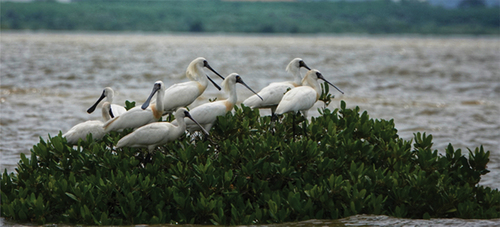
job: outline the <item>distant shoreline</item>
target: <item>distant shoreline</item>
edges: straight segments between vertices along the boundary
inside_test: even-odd
[[[408,33],[394,34],[377,34],[355,33],[307,33],[301,34],[279,33],[274,33],[270,34],[266,33],[233,33],[211,32],[205,32],[201,33],[197,32],[179,32],[161,31],[157,32],[151,31],[103,31],[87,30],[89,31],[81,30],[12,30],[1,30],[1,33],[6,34],[47,34],[51,35],[55,34],[68,35],[126,35],[149,36],[170,36],[217,37],[221,36],[230,37],[276,37],[280,38],[284,37],[301,38],[312,38],[316,37],[321,38],[325,37],[340,38],[426,38],[465,39],[500,39],[500,34],[412,34]]]
[[[395,3],[391,1],[343,2],[316,1],[312,2],[242,2],[212,1],[141,1],[133,2],[82,1],[68,3],[46,2],[2,2],[0,31],[19,30],[48,31],[100,31],[179,33],[185,32],[223,34],[233,33],[238,34],[320,34],[329,34],[391,35],[395,34],[412,35],[496,35],[500,34],[500,19],[497,8],[482,7],[461,9],[447,9],[420,2],[405,2]]]

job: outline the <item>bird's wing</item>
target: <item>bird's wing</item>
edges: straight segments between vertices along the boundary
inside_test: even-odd
[[[119,116],[126,112],[126,111],[125,107],[115,104],[111,104],[111,108],[114,116]]]
[[[293,89],[286,93],[283,97],[277,108],[276,113],[281,114],[292,111],[296,112],[302,110],[307,110],[311,108],[317,100],[317,95],[316,91],[312,88],[308,86],[302,86]]]
[[[107,132],[121,129],[132,128],[136,128],[154,121],[154,117],[150,108],[143,110],[139,107],[135,107],[127,111],[121,115],[110,120],[104,124],[105,132]]]
[[[169,111],[173,111],[180,107],[185,107],[191,104],[195,100],[199,97],[204,90],[199,86],[197,82],[193,81],[183,83],[175,84],[170,87],[165,91],[165,95],[163,101],[164,106],[164,110]]]
[[[97,139],[97,140],[101,139],[104,135],[103,122],[96,120],[92,120],[84,122],[78,124],[74,126],[64,134],[61,136],[66,137],[68,143],[71,144],[75,144],[77,143],[79,139],[81,139],[85,140],[88,134],[91,133],[93,137],[93,139]]]
[[[253,95],[246,99],[243,103],[245,105],[254,108],[258,108],[278,105],[282,98],[289,88],[293,88],[293,85],[285,82],[281,83],[276,82],[264,87],[258,94],[262,97],[262,101],[257,95]]]
[[[223,116],[225,115],[227,111],[227,107],[225,104],[226,100],[221,100],[223,101],[219,101],[208,103],[206,103],[196,107],[189,111],[191,115],[196,121],[202,125],[213,123],[217,118],[217,116]],[[185,119],[187,125],[194,125],[195,123],[189,119]]]
[[[161,144],[168,134],[170,130],[173,126],[171,124],[162,122],[155,122],[143,126],[135,130],[131,133],[120,139],[117,145],[118,148],[123,147],[145,147],[150,145]]]

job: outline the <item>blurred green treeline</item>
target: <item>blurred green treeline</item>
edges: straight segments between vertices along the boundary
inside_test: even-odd
[[[69,30],[92,31],[136,31],[159,32],[223,32],[246,33],[357,33],[380,34],[406,33],[413,34],[500,34],[500,19],[498,7],[489,8],[483,7],[473,7],[449,9],[430,5],[424,2],[406,0],[395,2],[388,0],[352,2],[337,1],[287,2],[259,2],[197,1],[81,1],[65,3],[35,1],[27,3],[1,2],[1,30]]]

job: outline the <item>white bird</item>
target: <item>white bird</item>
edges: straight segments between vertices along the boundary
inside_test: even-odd
[[[243,101],[243,104],[249,107],[254,108],[270,108],[273,115],[275,111],[284,94],[290,89],[302,85],[302,77],[300,74],[300,68],[303,67],[309,70],[310,69],[304,62],[301,58],[295,58],[286,66],[286,71],[290,73],[294,76],[294,81],[278,82],[274,82],[265,87],[258,93],[262,100],[256,95],[253,95]]]
[[[128,147],[147,147],[150,153],[158,146],[166,144],[179,138],[183,134],[185,133],[186,128],[186,124],[183,117],[188,117],[192,122],[196,123],[196,121],[185,108],[179,108],[175,113],[176,120],[179,125],[174,125],[170,123],[166,122],[156,122],[145,125],[137,129],[119,140],[115,148]],[[208,132],[200,126],[203,131],[208,135]]]
[[[345,93],[333,84],[326,80],[318,70],[313,69],[308,71],[302,81],[302,86],[297,87],[290,90],[284,95],[277,108],[275,113],[279,115],[289,112],[297,113],[299,111],[303,112],[304,116],[306,116],[306,111],[310,109],[316,102],[319,98],[321,94],[321,89],[320,85],[317,80],[322,79],[323,80],[335,88],[343,94]]]
[[[190,79],[191,81],[175,84],[169,87],[165,92],[163,99],[163,109],[165,113],[170,113],[181,107],[186,107],[192,103],[206,90],[209,80],[220,90],[220,88],[209,76],[205,74],[203,68],[207,68],[220,77],[224,80],[224,78],[209,65],[206,59],[202,57],[198,57],[192,61],[189,65],[186,70],[186,77]]]
[[[165,84],[161,81],[156,81],[154,85],[151,93],[144,104],[140,107],[135,107],[126,112],[121,115],[114,118],[106,122],[103,127],[105,132],[116,131],[128,128],[137,128],[144,125],[157,121],[162,117],[163,109],[163,103],[161,100],[164,94],[165,90]],[[156,93],[158,93],[156,97],[157,103],[149,105],[152,98]]]
[[[103,128],[104,122],[99,120],[90,120],[78,124],[74,126],[64,134],[62,136],[66,138],[68,145],[75,145],[78,143],[79,139],[86,140],[88,134],[92,134],[92,138],[95,140],[100,140],[104,137],[105,133]],[[106,101],[102,106],[102,114],[105,121],[111,119],[110,113],[111,115],[110,103]]]
[[[122,114],[126,112],[127,110],[122,106],[116,104],[112,104],[113,102],[114,92],[112,88],[110,87],[105,87],[101,95],[94,105],[93,105],[86,111],[90,114],[95,110],[100,101],[106,98],[106,101],[110,103],[111,105],[111,118],[113,118]],[[104,116],[103,114],[103,118],[105,118]]]
[[[257,93],[252,90],[249,86],[245,84],[239,75],[235,73],[233,73],[226,77],[222,84],[226,93],[228,93],[228,98],[225,100],[221,100],[213,102],[203,104],[192,109],[190,113],[193,118],[197,120],[197,123],[186,119],[187,130],[190,132],[199,131],[201,126],[205,129],[209,131],[215,122],[218,116],[224,116],[227,112],[232,110],[237,100],[236,87],[236,83],[240,83],[246,87],[254,93]],[[173,125],[178,125],[177,119],[172,122]]]

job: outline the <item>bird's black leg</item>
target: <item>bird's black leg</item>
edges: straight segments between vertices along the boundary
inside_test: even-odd
[[[307,119],[304,119],[303,123],[303,127],[302,125],[304,132],[304,137],[307,137]]]
[[[270,129],[273,135],[275,135],[275,131],[276,131],[275,127],[275,123],[278,119],[277,115],[273,113],[272,112],[270,127],[272,128]]]

